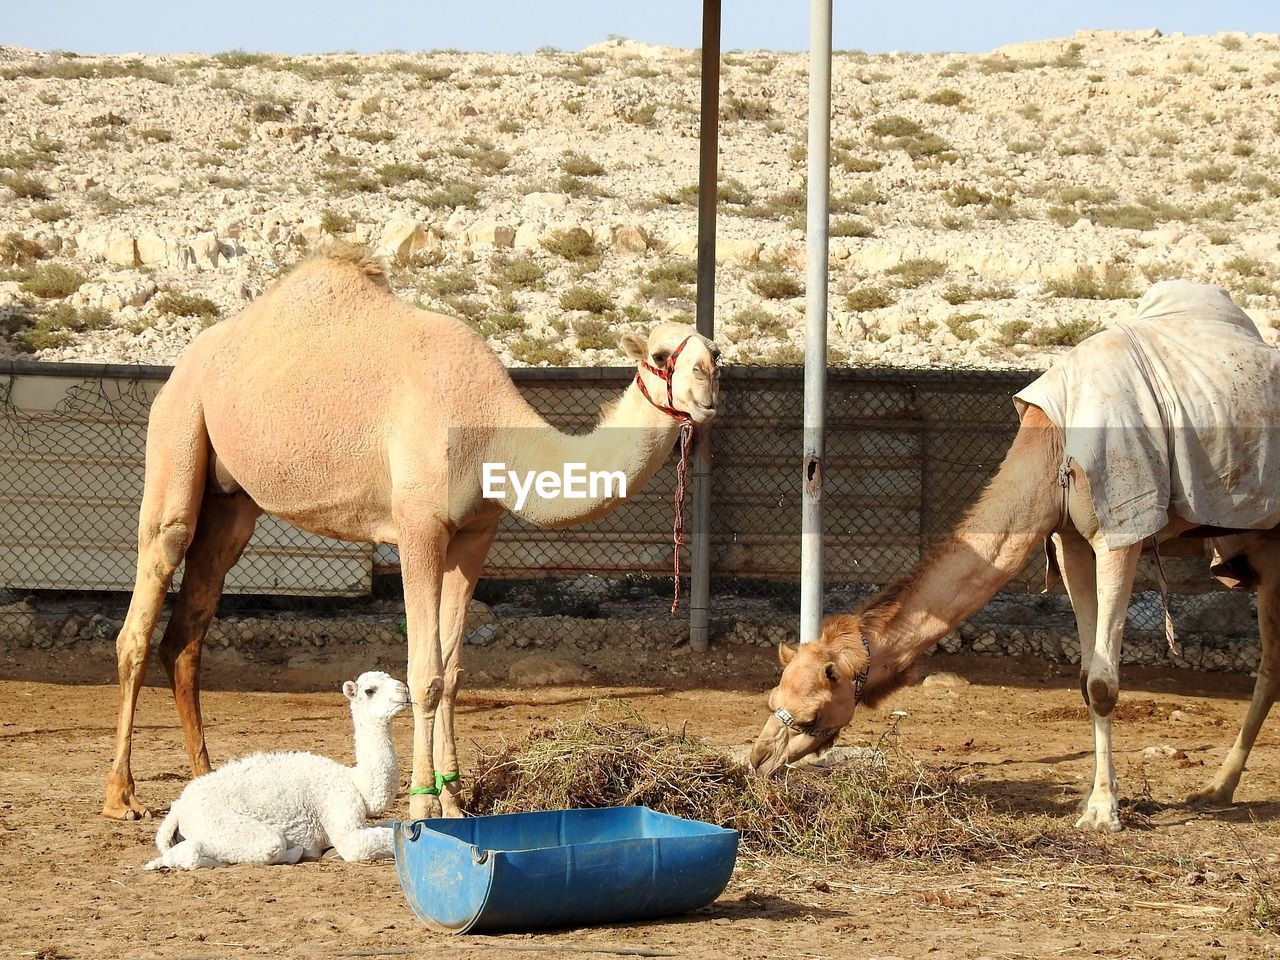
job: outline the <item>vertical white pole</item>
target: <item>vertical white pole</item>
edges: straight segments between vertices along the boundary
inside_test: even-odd
[[[832,0],[810,0],[810,52],[809,75],[806,324],[806,341],[803,427],[804,454],[802,488],[800,643],[813,642],[820,636],[822,616],[823,566],[823,500],[826,362],[830,119],[832,42]]]

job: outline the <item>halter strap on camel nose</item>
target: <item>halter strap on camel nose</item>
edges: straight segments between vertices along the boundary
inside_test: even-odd
[[[665,406],[654,401],[645,384],[640,371],[636,372],[636,382],[643,396],[655,407],[678,421],[687,422],[692,419],[690,414],[674,408],[673,387],[673,377],[677,360],[681,352],[692,337],[685,338],[668,357],[664,368],[658,368],[643,360],[639,361],[640,366],[667,383],[667,402]]]
[[[786,727],[792,731],[820,739],[833,735],[838,732],[839,728],[822,728],[816,727],[811,724],[798,724],[790,713],[784,708],[779,708],[774,711],[774,716]]]
[[[789,711],[780,707],[774,711],[774,715],[783,726],[795,732],[821,739],[839,733],[839,728],[822,728],[809,724],[798,724]],[[870,648],[868,640],[864,634],[861,638],[867,657],[866,666],[854,677],[854,699],[855,705],[861,701],[864,689],[869,675],[870,657]]]

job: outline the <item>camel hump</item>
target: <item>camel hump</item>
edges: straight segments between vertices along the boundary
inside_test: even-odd
[[[357,244],[343,243],[335,243],[319,251],[305,260],[298,268],[298,272],[305,270],[309,272],[346,267],[355,269],[367,279],[387,291],[391,290],[385,264],[366,247]]]

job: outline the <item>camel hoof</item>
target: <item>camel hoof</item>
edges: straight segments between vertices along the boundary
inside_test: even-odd
[[[1117,811],[1110,809],[1090,808],[1075,822],[1075,829],[1092,830],[1115,833],[1121,831],[1122,827],[1119,820]]]
[[[1187,800],[1188,805],[1196,807],[1229,807],[1233,805],[1234,790],[1219,786],[1211,786],[1203,790],[1197,791],[1189,796]]]
[[[151,820],[154,815],[152,810],[135,799],[116,803],[105,803],[101,815],[110,819],[129,821]]]
[[[116,781],[114,778],[107,783],[102,811],[103,816],[112,819],[135,821],[151,815],[150,809],[137,798],[132,783],[127,781]]]

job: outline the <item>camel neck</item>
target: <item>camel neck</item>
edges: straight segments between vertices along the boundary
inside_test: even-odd
[[[905,672],[951,630],[983,606],[1017,574],[1061,520],[1061,489],[1054,480],[1061,449],[1056,430],[1022,429],[996,475],[972,509],[951,534],[931,548],[913,569],[891,583],[863,609],[861,619],[872,636],[872,665],[868,690],[900,686]]]
[[[634,380],[618,400],[606,407],[599,425],[589,434],[566,434],[539,418],[528,426],[497,430],[490,445],[489,462],[502,464],[509,476],[503,481],[503,506],[539,527],[554,527],[586,522],[609,513],[625,502],[620,495],[624,486],[627,499],[639,492],[665,461],[679,434],[681,423],[644,398]],[[577,476],[572,497],[566,487],[551,496],[531,486],[522,501],[515,488],[544,473],[566,479]]]
[[[391,722],[389,718],[384,721],[380,720],[358,719],[355,724],[355,749],[356,763],[352,773],[355,782],[366,803],[368,816],[378,815],[389,807],[394,799],[399,785],[397,758],[391,738]]]

